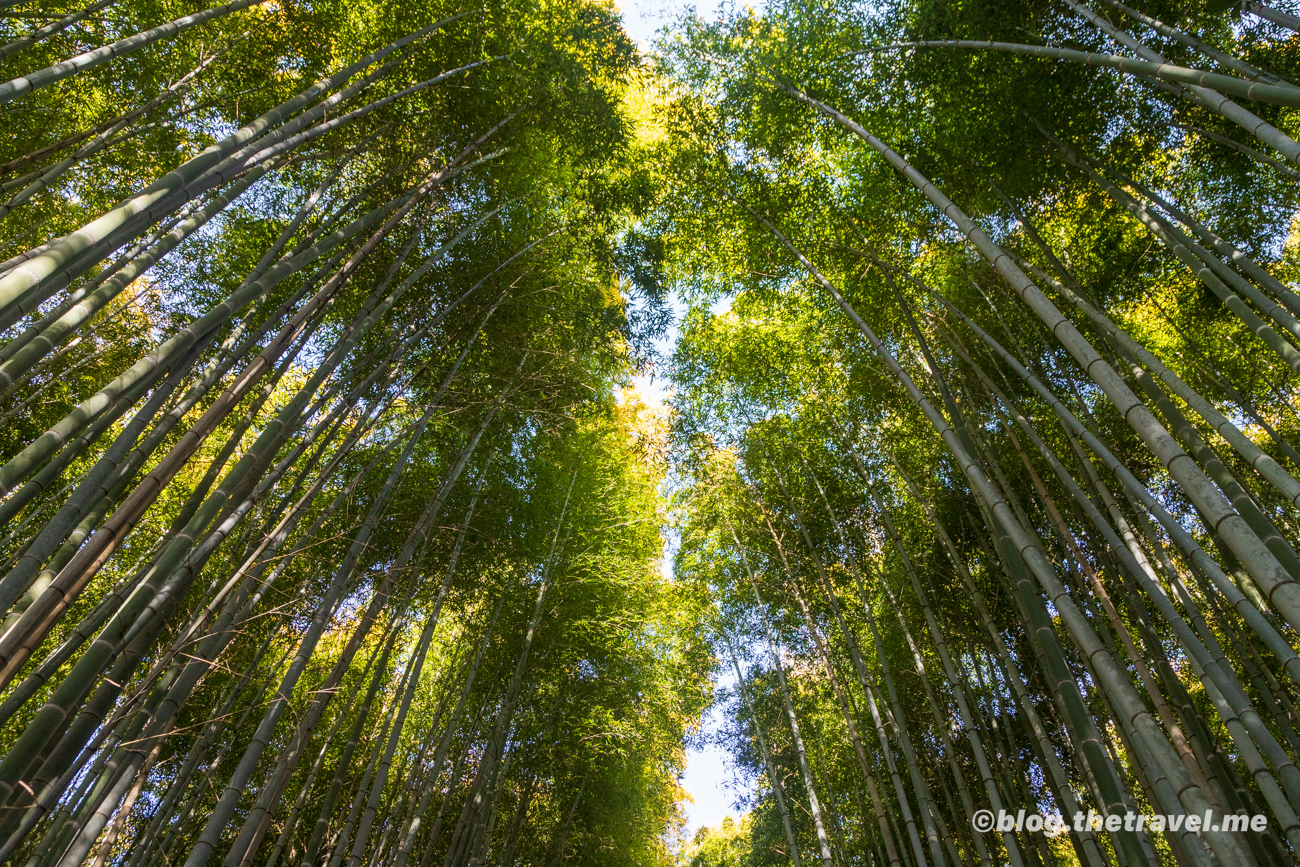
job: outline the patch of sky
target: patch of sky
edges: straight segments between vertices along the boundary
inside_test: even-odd
[[[719,825],[727,815],[737,819],[742,812],[736,805],[746,803],[752,792],[753,781],[746,778],[732,761],[729,752],[716,735],[724,725],[722,715],[725,709],[721,704],[714,704],[702,718],[699,733],[688,742],[686,770],[680,782],[691,798],[682,805],[687,818],[687,838],[692,837],[702,827]],[[718,690],[732,692],[736,683],[734,675],[729,669],[717,681]]]
[[[702,718],[699,734],[691,739],[686,752],[686,767],[681,782],[690,799],[682,804],[687,818],[687,839],[702,827],[718,825],[728,815],[737,816],[735,801],[745,801],[751,784],[741,780],[725,749],[712,736],[721,726],[721,709],[714,707]],[[709,16],[708,9],[694,10],[681,0],[617,0],[628,32],[644,51],[651,51],[657,33],[691,10]],[[634,378],[631,386],[643,402],[653,409],[671,403],[673,396],[671,370],[654,367]],[[665,361],[670,360],[680,337],[680,327],[689,306],[678,292],[670,294],[671,318],[663,334],[654,343],[655,354]],[[673,560],[680,543],[679,535],[669,527],[665,534],[660,570],[666,580],[673,580]],[[726,315],[731,310],[733,295],[729,292],[714,295],[708,310],[715,316]],[[728,675],[719,681],[719,687],[734,686],[734,676]],[[720,9],[715,7],[710,18],[718,15]]]
[[[688,4],[679,0],[615,0],[623,19],[624,27],[632,38],[640,45],[643,50],[648,50],[656,37],[657,32],[678,18],[690,9]]]

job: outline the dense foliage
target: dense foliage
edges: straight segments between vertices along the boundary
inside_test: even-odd
[[[605,0],[502,0],[482,7],[436,2],[110,0],[0,3],[0,610],[0,861],[44,867],[467,865],[740,865],[1286,867],[1300,854],[1300,294],[1300,113],[1300,16],[1255,2],[783,2],[683,17],[642,53]],[[683,748],[712,698],[725,721],[713,734],[753,784],[742,819],[681,836]],[[671,411],[645,406],[628,382],[657,364],[672,377]],[[986,811],[1064,816],[1064,833],[978,826]],[[687,308],[671,360],[655,351],[676,294]],[[671,578],[660,562],[669,525],[681,539]]]
[[[474,11],[450,4],[248,3],[4,103],[5,261],[4,534],[3,858],[12,861],[229,864],[661,863],[668,859],[684,733],[700,712],[708,659],[694,602],[659,573],[666,438],[664,419],[623,389],[663,303],[659,287],[626,285],[624,260],[648,268],[627,239],[651,193],[634,160],[635,122],[624,101],[636,53],[609,6],[584,2],[501,5]],[[205,9],[200,2],[97,2],[79,19],[12,53],[6,68],[27,73]],[[80,5],[9,6],[23,11],[2,19],[4,52]]]

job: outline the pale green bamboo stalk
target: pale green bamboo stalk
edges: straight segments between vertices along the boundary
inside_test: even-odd
[[[30,653],[31,637],[24,637],[24,620],[33,625],[27,628],[29,635],[40,635],[49,626],[37,626],[38,619],[48,622],[66,607],[71,597],[82,589],[131,527],[162,487],[159,483],[139,486],[110,519],[73,558],[45,590],[39,600],[26,611],[20,620],[0,642],[0,659],[9,647],[25,648],[22,653]],[[255,457],[277,448],[291,430],[290,424],[329,375],[350,353],[356,343],[424,273],[457,244],[497,212],[499,208],[487,213],[439,248],[380,303],[375,303],[375,292],[357,315],[345,336],[335,346],[294,398],[260,434],[258,440],[229,473],[222,486],[228,487],[252,472]],[[196,436],[178,443],[151,475],[158,474],[159,479],[170,478],[201,440]],[[205,414],[213,425],[225,409],[217,403]],[[113,529],[102,545],[96,546],[95,538],[104,535],[116,518],[123,529]],[[255,379],[259,364],[265,365],[265,351],[254,364],[244,381]],[[173,548],[167,556],[174,560],[185,555],[182,546]],[[316,294],[321,301],[328,297],[327,290],[339,284],[332,282]],[[467,296],[463,296],[439,313],[444,316]],[[218,499],[206,507],[208,515],[221,506]],[[9,670],[13,670],[15,657],[11,656],[4,660]]]
[[[749,579],[755,594],[757,605],[766,635],[774,669],[780,686],[801,772],[810,803],[810,808],[814,823],[821,861],[824,867],[834,867],[827,834],[805,748],[787,686],[783,666],[779,657],[779,652],[753,573],[749,572]]]
[[[789,856],[793,867],[803,867],[798,850],[798,845],[778,773],[757,715],[750,700],[743,673],[739,665],[735,650],[720,619],[718,629],[727,647],[730,660],[737,679],[737,688],[747,711],[757,739],[788,843],[789,847]],[[892,853],[892,841],[887,835],[886,839]],[[897,864],[897,856],[894,855],[889,863]]]
[[[1178,94],[1231,121],[1285,155],[1294,162],[1300,162],[1300,144],[1277,128],[1242,107],[1216,90],[1196,85],[1177,86]],[[1075,0],[1063,0],[1069,7],[1115,41],[1127,47],[1149,62],[1161,64],[1166,62],[1159,54]]]
[[[247,747],[198,839],[194,843],[186,860],[187,867],[198,867],[206,863],[219,835],[225,828],[247,783],[287,705],[289,699],[347,586],[347,580],[353,572],[379,519],[381,511],[425,428],[421,424],[412,436],[390,472],[365,521],[353,537],[344,560],[335,571],[330,585],[318,603],[289,668],[281,679],[275,698],[265,712],[251,743]]]
[[[387,671],[387,662],[393,648],[398,632],[395,621],[390,627],[387,635],[380,645],[382,649],[379,662],[371,679],[364,698],[351,727],[346,741],[335,766],[329,789],[325,796],[310,838],[306,846],[304,864],[314,863],[319,846],[327,829],[329,819],[341,790],[345,773],[351,770],[352,759],[360,743],[369,714]]]
[[[0,312],[18,299],[38,292],[47,297],[106,253],[113,240],[143,219],[149,220],[150,209],[198,179],[224,160],[260,138],[263,134],[375,63],[467,13],[462,13],[403,37],[347,66],[335,74],[321,80],[236,131],[75,232],[44,245],[42,252],[24,260],[0,276]]]
[[[1300,18],[1253,0],[1244,0],[1241,4],[1243,9],[1259,17],[1297,32],[1300,32]]]
[[[312,261],[366,228],[395,207],[395,203],[372,211],[344,229],[331,233],[298,255],[283,261],[261,278],[246,285],[191,324],[183,328],[90,397],[0,468],[0,489],[6,492],[103,411],[122,393],[138,382],[151,381],[167,374],[182,354],[210,331],[220,326],[264,292]]]
[[[1031,640],[1041,655],[1040,661],[1073,739],[1080,750],[1107,812],[1133,812],[1132,800],[1119,774],[1117,758],[1098,747],[1105,737],[1089,711],[1078,683],[1065,659],[1051,620],[1022,568],[1023,557],[1014,552],[998,517],[986,509],[986,524],[992,532],[1010,582],[1009,593],[1019,606]],[[888,273],[886,277],[905,316],[910,332],[918,344],[924,361],[955,424],[957,437],[972,455],[984,451],[985,463],[1013,510],[1014,517],[1026,531],[1029,542],[1042,557],[1046,557],[1042,545],[993,452],[958,406],[936,361],[905,300]],[[1157,859],[1145,835],[1126,828],[1112,835],[1117,850],[1132,864],[1155,863]],[[1093,681],[1097,679],[1086,655],[1083,661]]]
[[[1217,526],[1222,537],[1289,622],[1300,625],[1300,589],[1203,472],[1152,415],[1113,368],[1009,258],[962,210],[891,148],[842,113],[789,86],[773,81],[775,87],[836,121],[876,150],[942,211],[1006,280],[1013,290],[1045,324],[1105,394],[1192,501]],[[1052,581],[1050,566],[1045,562],[1039,564],[1044,576]]]
[[[1115,342],[1117,349],[1138,361],[1176,395],[1183,400],[1251,466],[1291,503],[1300,505],[1300,482],[1263,451],[1205,398],[1193,389],[1157,357],[1076,292],[1026,261],[1025,263],[1034,275],[1069,300]]]
[[[88,653],[78,663],[72,674],[100,664],[114,654],[113,641],[108,635],[119,634],[138,616],[159,620],[158,601],[150,601],[148,589],[168,575],[169,563],[179,563],[198,537],[199,529],[208,523],[210,516],[233,494],[233,487],[242,484],[241,479],[247,475],[259,453],[278,446],[278,426],[272,423],[222,483],[222,489],[205,503],[203,508],[190,523],[187,534],[171,544],[161,559],[153,564],[149,575],[133,593]],[[228,532],[222,528],[214,539],[207,540],[197,553],[190,556],[176,577],[170,577],[168,585],[178,582],[185,586],[197,572],[198,563],[207,558],[204,549],[210,552]],[[280,414],[278,420],[281,426],[297,412],[305,397],[317,389],[310,381]],[[29,727],[25,733],[30,737],[49,736],[49,732]],[[75,691],[76,678],[70,675],[61,689],[66,694],[69,686]],[[71,698],[72,693],[47,706],[43,712],[57,707]],[[327,364],[318,371],[317,381],[329,372]],[[11,752],[8,758],[11,763],[20,759],[22,755]],[[139,630],[141,621],[137,621],[130,630]],[[160,590],[160,598],[168,594]]]
[[[1180,801],[1188,813],[1199,814],[1212,809],[1203,792],[1188,777],[1174,749],[1165,738],[1121,668],[1100,643],[1087,620],[1066,591],[1051,566],[982,469],[968,453],[944,418],[934,409],[890,353],[837,289],[769,222],[750,209],[751,215],[764,224],[838,303],[876,350],[954,455],[978,497],[991,505],[991,511],[1007,529],[1009,540],[1059,611],[1064,624],[1084,654],[1092,659],[1102,682],[1121,712],[1148,744],[1164,773],[1169,776]],[[1250,856],[1230,834],[1211,830],[1204,835],[1224,863],[1244,867],[1250,863]],[[880,146],[903,165],[907,164],[880,142]],[[816,102],[790,88],[791,95],[799,94],[801,101]],[[1028,283],[1028,287],[1042,299],[1041,292]],[[994,261],[999,264],[1006,261],[1005,254]],[[950,203],[950,212],[961,213]],[[871,136],[862,129],[861,136]],[[929,185],[933,194],[941,195]]]
[[[1224,305],[1237,316],[1246,327],[1267,345],[1294,371],[1300,373],[1300,351],[1250,309],[1224,280],[1229,281],[1294,337],[1300,337],[1300,324],[1278,305],[1272,302],[1254,287],[1167,221],[1100,175],[1080,155],[1039,127],[1060,148],[1067,162],[1079,169],[1099,184],[1119,204],[1127,210],[1168,247]]]
[[[1289,838],[1299,830],[1293,806],[1294,794],[1285,795],[1251,742],[1252,738],[1266,749],[1288,790],[1296,787],[1287,775],[1295,776],[1295,767],[1261,722],[1256,724],[1257,717],[1220,650],[1217,662],[1191,631],[1155,582],[1154,575],[1132,556],[1082,492],[1078,491],[1074,498],[1092,517],[1094,524],[1106,536],[1113,552],[1125,561],[1131,574],[1147,591],[1167,621],[1173,627],[1219,713]],[[1225,694],[1233,697],[1232,703],[1224,698]]]
[[[1025,715],[1056,789],[1062,795],[1064,808],[1071,816],[1081,811],[1070,784],[1070,780],[1051,742],[1047,727],[1039,715],[1025,683],[981,593],[965,561],[933,506],[922,494],[895,455],[878,446],[897,470],[911,496],[929,519],[948,557],[968,593],[1000,663],[1005,670],[1004,680],[1011,685],[1012,693]],[[972,713],[961,675],[949,656],[945,671],[958,704],[972,745],[980,744],[977,757],[985,754],[979,731],[978,718]],[[1094,867],[1102,867],[1109,863],[1099,848],[1092,832],[1086,829],[1076,835],[1085,854],[1083,860]],[[986,788],[990,793],[995,813],[1004,809],[986,757],[981,766]],[[859,468],[859,474],[867,478],[866,469],[856,449],[849,450]],[[1014,835],[1006,831],[1006,836],[1014,843]]]
[[[493,633],[504,603],[504,596],[497,600],[491,622],[482,640],[458,702],[446,727],[428,770],[428,781],[417,812],[417,821],[412,823],[395,859],[394,867],[405,867],[419,835],[419,823],[426,814],[451,743],[484,654]],[[454,786],[469,748],[468,743],[465,749],[458,751],[450,772],[437,815],[425,840],[424,851],[419,863],[421,867],[426,867],[430,864]],[[486,697],[468,727],[467,740],[478,727],[487,707]],[[300,867],[312,867],[305,857]]]
[[[30,34],[6,44],[0,47],[0,59],[6,58],[66,29],[71,26],[83,20],[94,13],[118,1],[116,0],[97,0],[82,9],[64,16],[34,31]]]
[[[886,670],[886,678],[891,702],[897,722],[896,726],[913,788],[919,803],[928,846],[934,863],[940,867],[946,864],[940,845],[940,835],[934,823],[932,796],[920,772],[911,738],[901,713],[901,706],[893,689],[892,679]],[[821,649],[827,672],[838,697],[840,691],[827,654],[822,647],[820,635],[816,631],[797,584],[783,547],[769,519],[764,516],[789,583],[803,611],[808,628],[816,646]],[[786,498],[794,511],[798,529],[808,550],[825,593],[830,597],[830,581],[820,557],[804,524],[803,518],[788,490],[779,470],[769,454],[768,459]],[[878,647],[878,653],[884,648]]]
[[[1262,164],[1267,165],[1294,179],[1300,179],[1300,171],[1270,156],[1223,135],[1194,125],[1180,127],[1245,155]]]
[[[413,656],[414,662],[388,742],[376,774],[348,862],[349,867],[357,867],[377,811],[380,797],[384,790],[398,740],[410,708],[438,621],[442,603],[454,575],[463,541],[472,520],[488,467],[491,463],[490,459],[480,476],[465,517],[458,532],[438,596],[431,614],[427,619]],[[416,541],[422,541],[430,528],[431,520],[422,518],[412,533],[412,540],[407,547],[413,552]],[[394,569],[405,568],[411,556],[405,547]],[[441,504],[435,499],[426,515],[436,515],[440,510]],[[419,563],[413,563],[412,568],[418,571]],[[438,510],[432,509],[436,502]]]
[[[840,707],[853,742],[854,750],[858,755],[858,762],[862,767],[862,774],[867,784],[867,793],[871,800],[871,806],[874,811],[889,864],[896,867],[901,861],[893,834],[885,816],[885,811],[876,782],[875,775],[867,758],[866,747],[858,733],[853,717],[852,710],[839,684],[832,676],[832,682],[836,690],[836,697],[840,702]],[[830,586],[823,582],[822,591],[826,596],[846,644],[857,668],[865,669],[858,647],[840,610],[840,604],[836,600]],[[731,529],[732,538],[736,543],[736,548],[744,556],[736,531],[728,520],[728,529]],[[832,672],[827,655],[823,653],[823,663],[829,676]],[[840,526],[832,512],[831,520],[836,522],[836,530],[840,533]],[[772,785],[776,786],[776,777],[774,772]],[[855,565],[849,567],[856,569]]]
[[[939,712],[927,679],[923,681],[950,768],[966,813],[968,822],[974,820],[974,802],[956,758],[956,750],[945,725],[938,726]],[[982,782],[989,783],[989,777],[984,775],[987,769],[987,757],[979,737],[973,726],[962,696],[953,690],[963,726],[975,756]],[[849,551],[849,543],[837,514],[815,473],[808,467],[809,472],[842,546]],[[947,669],[951,664],[948,648],[940,633],[932,631],[936,638],[935,647]],[[987,848],[977,833],[972,838],[981,863],[989,864]],[[827,595],[841,624],[841,629],[845,629],[838,605],[834,602],[828,582],[824,582],[823,590]],[[1014,845],[1008,848],[1010,862],[1014,865],[1021,864],[1021,855]],[[862,582],[856,565],[850,560],[847,565],[857,581]],[[1000,806],[1000,798],[995,787],[991,792],[991,802]],[[908,633],[907,639],[912,645],[915,658],[920,666],[919,654]],[[850,448],[850,452],[857,459],[856,453]]]
[[[217,807],[191,851],[187,864],[192,867],[205,863],[220,833],[233,812],[242,792],[287,704],[289,696],[306,666],[312,649],[322,636],[330,614],[342,596],[346,579],[352,572],[379,518],[378,512],[388,495],[382,491],[360,531],[355,535],[347,556],[336,572],[331,587],[316,610],[311,625],[290,668],[286,673],[276,699],[268,709],[253,740],[224,790]],[[503,389],[445,479],[435,503],[439,508],[430,510],[435,516],[477,445],[485,429],[510,392],[508,388]],[[406,463],[423,430],[422,424],[406,447],[385,484],[385,491],[390,492],[400,470]],[[375,601],[383,597],[377,593],[368,609],[368,619],[376,614]],[[327,701],[331,693],[327,692],[322,695],[322,704]],[[358,641],[355,633],[350,646]]]
[[[73,306],[57,320],[51,323],[0,366],[0,389],[7,388],[23,371],[28,369],[103,308],[133,281],[187,239],[270,171],[280,166],[272,162],[261,165],[178,225],[156,243],[132,260],[128,265]]]
[[[1108,4],[1165,36],[1173,39],[1201,53],[1222,65],[1227,67],[1244,76],[1270,84],[1285,85],[1290,83],[1243,60],[1209,45],[1188,33],[1145,14],[1116,0],[1102,0]]]
[[[1189,773],[1208,792],[1213,792],[1204,772],[1196,761],[1179,726],[1158,688],[1152,675],[1108,595],[1097,574],[1087,562],[1077,542],[1015,436],[1009,421],[1004,421],[1009,436],[1020,453],[1037,491],[1047,507],[1069,549],[1088,578],[1093,593],[1101,604],[1115,633],[1119,636]],[[954,346],[980,378],[993,396],[1005,406],[1015,423],[1031,441],[1076,502],[1107,541],[1106,551],[1126,563],[1131,572],[1142,571],[1130,552],[1120,541],[1111,527],[1102,517],[1094,505],[1015,405],[959,347]],[[1223,806],[1215,799],[1217,808]]]
[[[75,56],[46,68],[0,84],[0,104],[6,103],[46,86],[130,53],[160,40],[170,38],[190,28],[255,5],[262,5],[266,0],[234,0],[229,3],[198,13],[181,17],[167,23],[119,40],[110,44]]]
[[[946,39],[908,42],[876,47],[872,50],[938,47],[995,51],[1043,58],[1064,60],[1113,69],[1132,74],[1148,76],[1171,83],[1245,98],[1264,103],[1300,108],[1300,89],[1287,84],[1272,84],[1252,81],[1229,75],[1184,67],[1173,64],[1059,47],[992,41]]]
[[[1293,315],[1300,315],[1300,298],[1279,280],[1258,264],[1250,256],[1216,234],[1203,223],[1188,214],[1142,184],[1126,176],[1116,168],[1109,166],[1105,169],[1118,177],[1121,182],[1129,186],[1201,237],[1204,242],[1212,247],[1224,258],[1261,286],[1274,294]],[[1269,309],[1262,305],[1260,309]]]
[[[1051,407],[1072,435],[1082,440],[1120,480],[1124,488],[1132,493],[1157,520],[1194,567],[1202,570],[1228,599],[1236,611],[1249,623],[1260,639],[1284,661],[1284,668],[1293,679],[1300,684],[1300,665],[1289,661],[1296,653],[1277,630],[1271,625],[1227,576],[1220,567],[1119,460],[1046,386],[986,332],[945,299],[940,299],[969,328]]]

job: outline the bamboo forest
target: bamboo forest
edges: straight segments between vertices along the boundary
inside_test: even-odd
[[[1300,863],[1300,0],[762,0],[700,9],[666,0],[0,0],[0,865],[63,867],[1286,867]],[[726,819],[694,821],[688,767],[706,749],[726,758]],[[632,17],[658,3],[658,26],[633,36]]]

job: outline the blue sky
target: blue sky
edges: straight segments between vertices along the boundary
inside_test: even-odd
[[[687,8],[688,4],[679,0],[615,0],[623,15],[625,27],[631,36],[647,48],[653,38],[656,30],[673,20],[682,11]]]
[[[728,759],[728,754],[714,745],[687,750],[687,768],[682,784],[692,799],[683,805],[688,819],[688,835],[692,837],[699,827],[718,825],[727,814],[738,815],[731,807],[731,795],[725,785],[734,779],[734,770]],[[652,377],[643,376],[634,378],[634,385],[642,400],[651,406],[671,396],[671,383],[664,376]],[[675,320],[668,333],[657,345],[665,358],[669,357],[678,336],[677,323],[685,309],[675,298],[673,305]],[[669,538],[666,545],[662,567],[666,575],[671,573],[676,539]],[[714,714],[709,714],[702,722],[702,731],[707,733],[716,728],[717,721]],[[714,314],[722,314],[729,305],[729,299],[714,306]],[[723,676],[722,685],[734,684],[734,676]]]
[[[688,821],[688,835],[692,836],[700,827],[717,825],[728,815],[739,816],[732,806],[736,783],[735,769],[726,752],[711,744],[687,751],[687,766],[682,784],[692,799],[683,805]],[[674,20],[691,5],[683,0],[615,0],[622,13],[625,27],[629,33],[645,50],[649,49],[657,31]],[[662,377],[636,377],[635,385],[643,400],[652,405],[670,396],[671,383]],[[675,322],[659,345],[665,358],[669,357],[679,335]],[[702,722],[702,731],[706,734],[717,727],[716,714],[708,714]],[[671,570],[672,543],[670,539],[664,562],[665,571]],[[714,306],[714,314],[720,314],[729,307],[729,298]],[[684,307],[675,300],[673,306],[676,319],[680,320]],[[709,0],[695,7],[705,15],[709,12]],[[732,684],[735,677],[728,675],[722,678],[722,685]]]
[[[738,815],[731,807],[732,796],[726,785],[734,779],[734,770],[725,752],[712,745],[687,751],[687,769],[682,784],[692,799],[683,805],[688,819],[688,835],[692,836],[700,827],[718,825],[727,814]],[[647,50],[657,30],[672,21],[688,5],[680,0],[617,0],[629,33]],[[668,396],[669,383],[661,377],[638,377],[635,385],[648,405],[661,401]],[[659,346],[665,357],[669,356],[678,334],[675,322]],[[702,726],[706,733],[716,726],[716,721],[706,716]],[[664,570],[671,570],[671,550],[665,552]],[[678,319],[683,311],[680,304],[674,303],[674,312]]]

